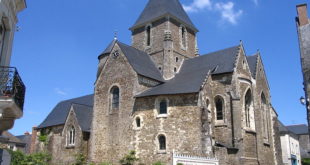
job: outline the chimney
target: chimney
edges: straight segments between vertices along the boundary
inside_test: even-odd
[[[25,135],[29,135],[31,134],[27,131],[23,134]]]
[[[298,20],[297,18],[298,22],[298,25],[301,26],[307,25],[309,22],[309,20],[307,12],[307,4],[301,4],[296,6],[297,10],[298,18],[297,16]]]
[[[37,132],[37,128],[35,125],[32,129],[32,134],[30,148],[30,153],[32,153],[36,152],[36,146]]]

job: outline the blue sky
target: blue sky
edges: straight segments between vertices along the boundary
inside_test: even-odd
[[[131,44],[131,33],[128,29],[136,20],[146,4],[147,0],[39,0],[27,0],[28,8],[19,14],[19,24],[20,30],[15,35],[11,65],[17,67],[22,78],[27,87],[23,118],[17,120],[11,132],[17,135],[31,130],[32,126],[39,125],[59,101],[93,93],[94,83],[98,64],[97,57],[113,39],[114,31],[118,30],[118,39],[126,44]],[[190,17],[199,30],[198,37],[198,43],[201,55],[206,53],[236,45],[242,40],[248,55],[254,54],[259,49],[261,53],[270,86],[272,98],[272,103],[279,115],[280,120],[286,125],[293,124],[306,123],[306,116],[305,107],[300,104],[299,98],[304,95],[303,91],[297,34],[295,25],[296,5],[307,1],[305,0],[283,0],[279,1],[261,0],[245,0],[241,1],[231,0],[181,0]]]

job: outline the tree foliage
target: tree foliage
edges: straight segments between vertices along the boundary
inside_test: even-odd
[[[51,159],[51,156],[49,154],[45,153],[36,153],[28,155],[25,154],[20,151],[9,151],[11,155],[11,165],[48,165],[48,163]]]
[[[125,155],[120,161],[120,164],[123,165],[133,165],[135,162],[139,160],[136,156],[136,152],[134,151],[130,151],[129,154]]]
[[[151,165],[165,165],[165,164],[159,161],[156,162]]]

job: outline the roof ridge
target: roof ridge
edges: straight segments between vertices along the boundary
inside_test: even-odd
[[[227,50],[230,49],[235,48],[240,46],[240,44],[238,45],[232,46],[227,48],[221,49],[207,53],[208,54],[204,54],[200,56],[197,57],[199,57],[212,54],[217,53],[221,51]],[[196,56],[195,58],[197,58]]]
[[[64,102],[65,102],[76,99],[89,96],[91,95],[95,95],[93,94],[90,94],[86,95],[74,98],[63,100],[59,102],[58,103],[58,104]]]

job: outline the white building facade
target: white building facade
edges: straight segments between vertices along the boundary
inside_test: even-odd
[[[286,165],[301,165],[300,144],[299,146],[298,136],[294,134],[294,133],[290,131],[281,123],[280,124],[280,134],[282,154],[283,164]]]
[[[12,53],[12,47],[13,43],[14,35],[17,29],[16,25],[18,21],[17,14],[21,11],[26,8],[26,4],[25,0],[0,0],[0,133],[13,127],[15,119],[22,117],[23,113],[23,108],[25,92],[25,87],[18,73],[16,68],[10,66],[10,62]]]

